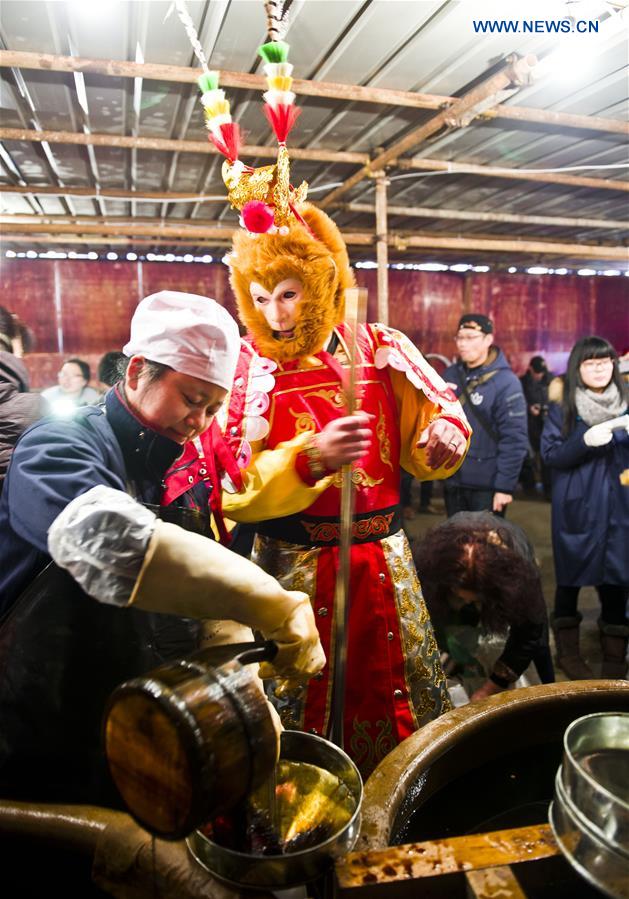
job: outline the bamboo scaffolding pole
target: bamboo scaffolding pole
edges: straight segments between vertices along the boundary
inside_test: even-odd
[[[101,134],[52,131],[37,131],[30,129],[0,128],[0,141],[23,141],[122,148],[222,155],[208,140],[191,141],[185,140]],[[308,161],[357,164],[365,164],[369,158],[367,154],[344,152],[291,148],[291,157]],[[261,157],[275,160],[277,156],[277,147],[270,146],[244,145],[240,151],[240,157]]]
[[[441,171],[459,174],[468,174],[498,178],[533,181],[577,187],[623,191],[629,191],[629,182],[613,181],[601,178],[566,175],[559,172],[550,173],[527,171],[521,171],[511,168],[492,166],[487,167],[464,162],[452,162],[440,160],[421,158],[413,158],[409,160],[398,160],[397,165],[401,170]]]
[[[75,57],[10,50],[2,50],[0,54],[0,67],[12,67],[25,69],[102,75],[108,77],[138,78],[175,83],[195,83],[201,71],[193,68],[157,64]],[[457,101],[456,97],[420,93],[337,83],[294,79],[293,88],[300,95],[343,100],[345,102],[358,102],[424,109],[440,109]],[[584,116],[525,107],[510,106],[483,112],[481,118],[493,119],[498,118],[549,125],[556,127],[629,134],[629,125],[624,121],[592,116]],[[260,91],[265,89],[265,81],[262,76],[221,70],[221,84],[226,87]]]
[[[594,116],[588,116],[538,109],[530,107],[508,106],[502,106],[495,109],[484,112],[481,117],[485,119],[504,119],[563,128],[571,128],[583,130],[594,130],[619,134],[625,136],[629,135],[629,124],[625,121]]]
[[[478,105],[495,97],[495,104],[499,103],[500,93],[513,84],[521,84],[537,61],[536,57],[528,56],[510,63],[472,89],[450,106],[433,116],[429,120],[413,130],[385,150],[347,179],[343,184],[331,191],[319,204],[324,209],[373,172],[390,164],[393,160],[419,145],[446,126],[459,126]]]
[[[621,192],[629,192],[629,182],[613,181],[608,179],[566,175],[560,173],[526,172],[504,167],[484,166],[463,162],[453,162],[424,158],[396,160],[395,164],[400,170],[437,171],[509,180],[522,180],[563,185],[580,188],[613,190]],[[87,196],[91,197],[134,200],[140,203],[143,199],[167,202],[175,202],[179,200],[194,197],[196,201],[227,202],[226,196],[197,194],[193,191],[185,192],[134,191],[109,188],[89,188],[0,184],[0,193],[6,193],[65,196]],[[346,204],[331,203],[329,208],[340,208]],[[78,143],[86,143],[80,134]],[[368,158],[363,154],[353,154],[364,159]],[[38,133],[27,131],[22,133],[29,135]],[[158,150],[170,148],[153,147]],[[73,142],[64,139],[64,144]],[[30,141],[30,136],[22,138]]]
[[[388,267],[388,230],[387,207],[387,187],[389,183],[382,172],[376,177],[376,203],[375,207],[376,221],[376,236],[377,280],[377,321],[388,326],[389,316]]]
[[[160,241],[141,238],[112,237],[96,235],[92,236],[66,235],[62,237],[35,235],[29,235],[28,240],[21,234],[3,233],[2,238],[5,244],[9,243],[35,245],[82,245],[97,246],[108,245],[126,247],[130,251],[140,246],[151,247],[156,247],[160,245]],[[191,240],[187,239],[173,240],[165,245],[169,247],[195,247],[213,249],[217,247],[231,247],[231,239],[220,240],[216,239],[210,241],[206,239],[198,240]]]
[[[482,250],[494,252],[513,253],[527,253],[582,257],[624,261],[629,262],[629,248],[624,246],[599,246],[588,244],[568,244],[550,241],[497,239],[483,238],[466,238],[412,235],[403,239],[406,247],[419,248],[465,250]]]
[[[546,226],[585,228],[618,229],[629,229],[629,221],[606,219],[597,219],[562,217],[502,213],[446,209],[426,207],[413,207],[388,204],[388,212],[390,216],[430,218],[448,220],[459,220],[477,222],[486,222],[528,224]],[[345,204],[334,204],[334,208],[350,212],[356,212],[377,215],[377,205],[350,202]]]
[[[20,185],[0,184],[0,193],[30,194],[37,195],[49,195],[61,197],[83,197],[103,199],[118,199],[139,202],[144,200],[168,203],[190,198],[196,201],[224,203],[228,202],[226,194],[198,194],[194,191],[183,192],[165,191],[151,191],[93,187],[86,187],[26,185]]]
[[[152,236],[155,242],[168,238],[187,237],[197,237],[201,239],[225,238],[230,240],[235,228],[215,226],[202,226],[198,228],[193,226],[171,225],[162,222],[146,223],[107,224],[97,223],[42,223],[38,221],[31,223],[15,223],[11,221],[9,216],[0,216],[0,224],[12,224],[15,231],[27,234],[33,233],[76,234],[102,234],[136,236]]]
[[[394,232],[389,232],[387,239],[388,246],[401,250],[412,248],[455,250],[461,251],[474,250],[503,253],[509,255],[520,253],[543,254],[586,258],[629,261],[629,248],[624,246],[599,245],[537,240],[518,240],[507,238],[442,236],[438,235],[422,235]],[[152,237],[154,245],[169,239],[196,238],[199,242],[213,239],[230,241],[234,229],[218,226],[171,225],[147,223],[110,224],[40,223],[16,223],[11,221],[12,216],[0,216],[0,225],[13,224],[12,240],[20,239],[25,243],[25,235],[36,234],[99,234],[103,239],[108,235],[146,236]],[[375,239],[373,234],[366,232],[341,232],[345,242],[351,246],[373,246]],[[10,240],[8,235],[4,234],[4,241]]]

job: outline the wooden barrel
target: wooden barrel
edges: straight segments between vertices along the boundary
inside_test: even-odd
[[[128,681],[116,689],[110,698],[105,715],[104,730],[105,749],[113,779],[130,812],[145,829],[166,839],[180,839],[213,816],[234,806],[270,775],[276,759],[278,739],[267,703],[250,670],[242,663],[269,657],[268,650],[239,656],[214,667],[217,657],[215,650],[205,650],[189,658],[164,665],[145,676]]]

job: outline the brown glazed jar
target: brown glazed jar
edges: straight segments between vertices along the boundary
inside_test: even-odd
[[[271,659],[278,649],[270,640],[262,644],[250,643],[204,649],[187,658],[166,664],[141,677],[125,682],[110,697],[104,719],[105,750],[113,779],[131,814],[149,832],[166,839],[181,839],[210,818],[231,808],[269,777],[277,758],[278,738],[268,706],[248,664]]]

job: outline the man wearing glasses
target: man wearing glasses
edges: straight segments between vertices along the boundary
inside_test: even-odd
[[[493,322],[481,313],[469,313],[461,317],[455,338],[459,360],[446,370],[443,376],[455,392],[464,408],[473,429],[470,447],[466,459],[456,473],[444,483],[445,505],[449,517],[460,511],[491,511],[504,517],[506,507],[512,500],[522,464],[528,452],[526,404],[520,382],[511,369],[502,351],[493,344]]]

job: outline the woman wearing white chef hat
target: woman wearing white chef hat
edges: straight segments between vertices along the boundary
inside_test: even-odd
[[[206,297],[164,290],[141,301],[134,315],[125,354],[130,357],[124,379],[107,393],[103,405],[81,408],[72,421],[44,420],[27,431],[15,449],[0,503],[0,677],[0,795],[14,798],[118,805],[100,749],[100,722],[104,701],[116,684],[197,648],[201,619],[233,620],[256,629],[280,645],[273,669],[286,675],[308,677],[321,668],[324,660],[309,600],[304,593],[286,590],[259,568],[210,539],[207,485],[199,481],[165,510],[159,508],[165,476],[188,442],[207,429],[231,386],[240,346],[237,324],[219,304]]]

